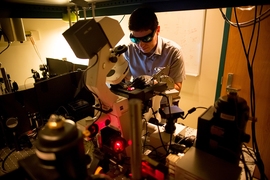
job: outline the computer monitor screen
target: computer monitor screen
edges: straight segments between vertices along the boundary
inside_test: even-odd
[[[76,71],[81,70],[85,70],[88,66],[87,65],[77,64],[73,64],[73,70]]]
[[[77,73],[73,73],[67,74],[68,73],[50,78],[46,80],[35,83],[35,88],[37,95],[37,96],[40,112],[42,116],[46,116],[55,112],[60,106],[64,105],[73,100],[77,87],[78,81],[79,83],[79,78],[77,77]]]
[[[61,60],[52,58],[46,58],[48,69],[49,77],[53,77],[58,75],[68,73],[73,71],[73,63],[71,62]]]

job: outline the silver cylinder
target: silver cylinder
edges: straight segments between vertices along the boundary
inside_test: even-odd
[[[15,40],[14,32],[13,30],[13,26],[12,19],[10,18],[0,18],[0,23],[2,31],[5,33],[4,40],[4,41],[9,42],[14,42]]]
[[[131,166],[132,180],[141,180],[141,171],[142,151],[141,136],[142,128],[142,104],[141,100],[137,99],[131,99],[130,101],[129,99],[129,103],[130,123],[130,132],[132,144],[131,145],[131,156],[130,158],[131,162]]]
[[[13,21],[15,36],[16,36],[16,40],[22,43],[22,42],[26,41],[25,31],[23,23],[22,18],[13,18],[12,21]]]

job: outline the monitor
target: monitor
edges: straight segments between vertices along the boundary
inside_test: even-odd
[[[73,64],[73,71],[84,70],[88,67],[87,65],[77,64]]]
[[[89,115],[93,116],[94,112],[93,108],[86,113],[79,112],[74,112],[70,110],[68,104],[75,102],[78,100],[83,100],[87,102],[90,106],[94,104],[95,100],[91,92],[85,92],[81,84],[83,73],[82,71],[76,71],[67,73],[46,79],[47,80],[36,82],[34,85],[36,91],[39,110],[41,116],[47,118],[54,113],[59,114],[57,113],[63,112],[70,115],[76,113],[76,118],[78,113],[82,116],[84,116],[83,118]]]
[[[73,71],[73,63],[71,62],[65,61],[58,59],[50,58],[46,58],[47,64],[48,69],[49,77],[53,77],[59,75],[71,72]]]

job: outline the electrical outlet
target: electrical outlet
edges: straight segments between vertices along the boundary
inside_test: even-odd
[[[31,37],[36,41],[40,40],[40,36],[38,31],[34,30],[29,30],[31,31],[26,31],[25,34],[27,38],[28,42],[30,38]]]

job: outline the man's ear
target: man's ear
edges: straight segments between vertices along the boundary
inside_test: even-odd
[[[157,26],[156,33],[157,31],[157,35],[159,35],[160,31],[160,26]]]

